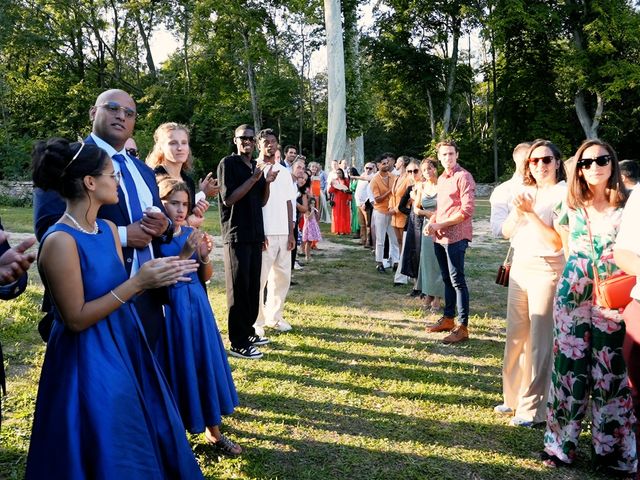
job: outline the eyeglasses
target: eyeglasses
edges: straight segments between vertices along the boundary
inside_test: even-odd
[[[123,112],[126,118],[131,119],[135,118],[137,115],[136,111],[128,107],[121,106],[118,102],[110,101],[96,106],[100,108],[104,108],[114,115],[121,111]]]
[[[239,136],[235,138],[238,139],[240,139],[242,141],[247,141],[254,142],[255,140],[256,139],[252,136]]]
[[[365,167],[366,170],[373,170],[373,167]]]
[[[418,169],[408,169],[407,172],[410,173],[415,174],[420,172],[420,170]]]
[[[598,166],[604,167],[609,164],[611,160],[611,155],[603,155],[593,158],[584,158],[576,163],[577,168],[590,169],[594,161]]]
[[[128,148],[127,150],[126,148],[126,153],[131,156],[134,157],[138,158],[138,150],[135,148]]]
[[[545,157],[533,158],[529,158],[527,161],[535,166],[537,166],[540,161],[541,161],[546,165],[550,164],[551,162],[555,160],[555,156],[543,156]]]
[[[115,172],[108,174],[104,173],[100,173],[93,176],[108,176],[112,178],[119,184],[121,180],[122,175],[120,171],[116,172]]]

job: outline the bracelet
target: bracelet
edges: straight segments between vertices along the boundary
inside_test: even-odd
[[[110,292],[113,296],[117,300],[122,304],[123,304],[127,303],[121,299],[113,290],[110,290]]]
[[[211,258],[208,256],[207,255],[207,260],[206,262],[201,259],[200,262],[200,263],[205,265],[210,263],[211,262]]]

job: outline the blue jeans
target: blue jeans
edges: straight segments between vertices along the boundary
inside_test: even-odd
[[[444,316],[453,318],[455,315],[456,306],[459,316],[458,320],[461,325],[467,326],[469,314],[469,295],[464,272],[464,264],[465,254],[469,241],[464,239],[450,244],[444,244],[434,243],[435,254],[439,264],[445,288],[445,293],[444,297],[445,301]]]

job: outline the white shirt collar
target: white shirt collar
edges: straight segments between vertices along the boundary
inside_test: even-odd
[[[116,151],[112,146],[97,136],[92,132],[90,135],[95,142],[97,146],[107,152],[108,155],[112,158],[115,154],[120,154],[128,158],[126,151],[124,148],[120,151]]]

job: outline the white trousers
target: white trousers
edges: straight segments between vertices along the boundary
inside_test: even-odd
[[[386,215],[374,209],[372,217],[372,222],[375,229],[375,258],[376,262],[383,262],[384,258],[384,253],[385,233],[389,240],[389,256],[391,265],[399,262],[399,248],[396,236],[395,231],[391,225],[391,215]]]
[[[394,284],[397,283],[405,284],[409,283],[409,277],[401,273],[404,251],[404,245],[406,245],[406,240],[407,232],[404,230],[402,239],[403,245],[403,249],[402,249],[398,263],[398,267],[395,273],[394,280]]]
[[[287,250],[288,235],[267,235],[268,244],[267,248],[262,254],[259,312],[254,326],[257,335],[264,335],[264,325],[273,326],[283,319],[284,303],[290,286],[291,274],[291,251]],[[265,285],[267,290],[266,303],[264,297]]]
[[[508,291],[507,324],[503,369],[503,389],[504,403],[514,411],[517,417],[538,423],[546,421],[547,401],[553,363],[553,333],[554,323],[552,309],[556,286],[564,266],[564,255],[554,257],[515,258],[511,267]]]

